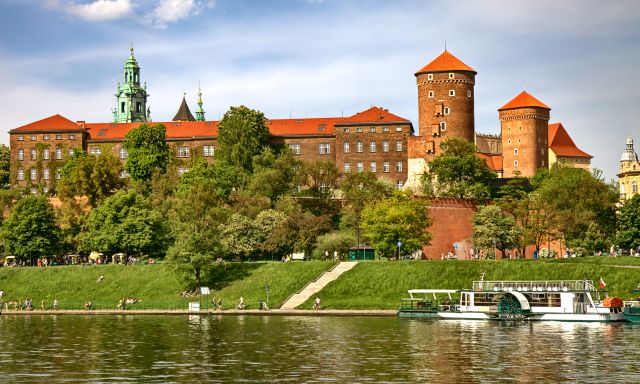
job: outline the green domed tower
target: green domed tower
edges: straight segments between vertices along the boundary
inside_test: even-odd
[[[146,82],[143,87],[140,84],[140,68],[134,56],[133,44],[130,48],[130,56],[126,61],[124,67],[124,84],[118,83],[116,95],[116,107],[113,111],[114,122],[118,123],[133,122],[147,122],[147,99]]]

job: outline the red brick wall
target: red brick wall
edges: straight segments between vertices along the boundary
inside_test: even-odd
[[[528,177],[533,176],[538,168],[548,168],[548,132],[549,110],[531,107],[532,108],[523,108],[503,110],[499,111],[501,126],[503,154],[503,177],[512,177],[517,170],[521,176]],[[515,149],[519,150],[517,155]],[[517,167],[515,161],[519,162]]]
[[[469,257],[470,243],[468,239],[471,235],[473,229],[472,218],[476,211],[476,206],[472,201],[459,199],[435,198],[431,201],[429,208],[429,215],[433,224],[428,229],[432,234],[432,240],[430,245],[423,248],[424,258],[439,260],[450,252],[454,253],[460,259],[465,259]],[[454,243],[460,243],[460,248],[457,250],[454,249]]]

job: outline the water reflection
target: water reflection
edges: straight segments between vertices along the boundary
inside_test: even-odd
[[[636,382],[640,367],[634,351],[640,340],[640,327],[621,324],[560,323],[512,323],[469,321],[424,321],[389,318],[333,317],[188,316],[39,316],[23,317],[2,315],[0,319],[0,381],[39,383],[64,382],[139,382],[150,383],[213,382],[422,382],[438,383],[467,382]]]

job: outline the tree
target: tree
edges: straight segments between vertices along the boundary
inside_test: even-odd
[[[330,161],[314,161],[310,162],[305,162],[302,167],[299,177],[299,184],[307,186],[307,188],[300,193],[305,196],[310,196],[317,199],[329,199],[333,197],[334,191],[338,186],[338,172],[334,164]]]
[[[151,125],[145,124],[139,126],[129,131],[125,137],[123,144],[128,153],[125,168],[133,180],[140,181],[149,182],[155,172],[164,173],[166,170],[171,160],[169,148],[166,142],[166,127],[162,124]]]
[[[625,202],[620,210],[618,218],[618,225],[616,243],[624,249],[637,249],[640,245],[640,195],[634,195],[632,198]]]
[[[223,228],[221,233],[222,237],[221,242],[225,247],[228,254],[238,259],[243,259],[252,256],[256,251],[260,243],[260,231],[251,219],[238,213],[234,213]]]
[[[188,285],[193,285],[198,289],[201,285],[203,275],[213,263],[215,259],[223,255],[223,248],[220,241],[222,229],[228,219],[228,211],[222,206],[214,188],[205,183],[181,190],[172,201],[173,210],[170,215],[171,228],[175,240],[167,253],[167,258],[170,263],[183,277]]]
[[[252,162],[254,156],[260,154],[264,147],[268,146],[269,140],[269,131],[267,125],[267,120],[262,112],[256,111],[242,105],[238,107],[231,107],[225,114],[218,125],[218,147],[216,153],[217,158],[246,171],[251,173],[253,165]]]
[[[504,213],[500,207],[496,205],[490,205],[486,206],[481,206],[473,217],[473,222],[474,226],[471,238],[474,246],[487,250],[495,248],[501,251],[503,255],[506,255],[506,251],[513,248],[517,245],[517,241],[519,234],[519,230],[513,217]]]
[[[109,153],[105,153],[98,156],[89,155],[83,151],[74,151],[72,158],[67,162],[61,170],[61,178],[57,184],[57,191],[59,196],[64,199],[72,199],[77,196],[87,196],[90,204],[95,206],[119,189],[123,187],[124,183],[120,176],[122,168],[120,161],[113,155]]]
[[[348,255],[349,250],[356,240],[352,233],[343,231],[335,231],[319,236],[318,235],[316,247],[313,252],[313,259],[322,259],[327,256],[332,259],[336,251],[339,258],[345,255]]]
[[[286,224],[288,218],[286,214],[280,211],[274,209],[270,209],[260,212],[255,218],[254,223],[260,234],[260,241],[259,248],[264,258],[271,256],[271,258],[279,259],[288,253],[288,247],[280,241],[279,236]]]
[[[442,152],[436,156],[428,165],[429,171],[423,175],[422,179],[424,194],[429,195],[460,198],[470,198],[480,200],[485,200],[489,198],[490,194],[489,182],[495,178],[496,174],[487,166],[486,162],[477,156],[475,145],[461,138],[454,137],[446,140],[441,143]]]
[[[155,257],[159,257],[165,254],[167,243],[167,232],[162,215],[157,211],[153,209],[149,200],[134,191],[120,191],[107,199],[99,206],[93,209],[84,223],[80,241],[80,250],[84,252],[98,251],[111,254],[120,252],[138,256],[147,255]]]
[[[276,155],[271,148],[264,148],[260,154],[253,157],[253,171],[247,188],[249,192],[255,195],[261,195],[269,198],[272,202],[276,200],[281,196],[288,194],[294,191],[294,181],[297,171],[300,167],[300,161],[295,160],[290,150],[286,148]]]
[[[347,173],[341,184],[341,190],[347,202],[345,206],[345,211],[342,217],[342,225],[351,228],[355,229],[356,239],[360,244],[361,234],[362,211],[367,204],[392,196],[393,188],[388,182],[378,179],[374,173],[370,172],[355,172],[353,173]]]
[[[10,185],[10,148],[4,144],[0,144],[0,189],[8,189]]]
[[[8,219],[3,223],[2,234],[6,254],[13,255],[20,259],[32,261],[36,258],[56,255],[59,249],[59,230],[55,222],[54,210],[45,197],[28,196],[19,201],[12,210]]]
[[[364,234],[369,238],[371,244],[379,254],[388,257],[396,253],[398,241],[402,243],[402,251],[406,254],[421,249],[424,245],[428,245],[431,239],[431,235],[427,230],[430,224],[426,201],[422,199],[413,199],[410,193],[397,192],[393,197],[369,204],[362,210]]]

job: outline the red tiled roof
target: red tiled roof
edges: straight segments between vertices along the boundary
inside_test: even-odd
[[[278,135],[282,136],[293,135],[333,135],[335,132],[335,124],[343,121],[347,118],[339,117],[330,117],[326,118],[312,118],[290,119],[273,119],[269,120],[269,130],[272,135]]]
[[[477,152],[476,155],[480,158],[484,160],[489,168],[496,172],[501,172],[503,169],[503,159],[502,154],[488,154]]]
[[[548,109],[552,109],[525,91],[524,91],[497,110],[502,110],[509,109],[527,107],[536,107]]]
[[[386,109],[381,108],[377,107],[371,107],[371,108],[344,119],[343,122],[346,123],[380,123],[399,122],[406,123],[410,121],[398,116],[391,113]]]
[[[432,61],[422,68],[416,72],[416,76],[422,73],[429,72],[459,71],[467,71],[477,73],[476,71],[464,63],[446,50],[444,52]]]
[[[83,128],[74,122],[58,114],[51,116],[11,130],[10,132],[23,131],[71,131],[69,130],[78,131],[83,131]]]
[[[170,139],[202,137],[213,137],[217,136],[217,121],[187,121],[175,122],[154,122],[146,123],[151,125],[162,124],[166,127],[166,137]],[[140,121],[134,123],[86,123],[85,126],[89,133],[90,140],[122,140],[128,132],[142,124]]]
[[[584,157],[591,158],[594,157],[581,150],[577,147],[561,123],[555,123],[553,124],[549,124],[548,129],[548,139],[549,147],[557,156],[566,157]]]

